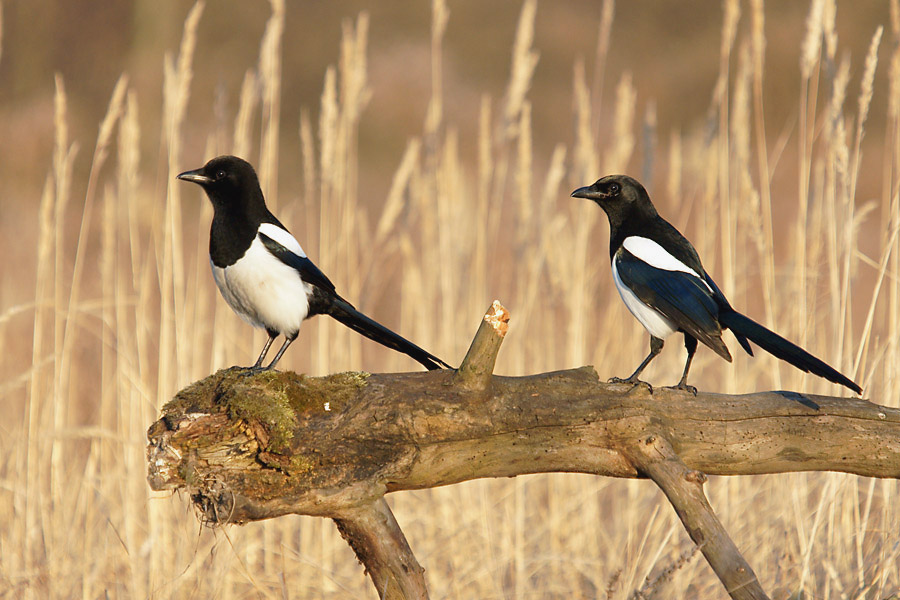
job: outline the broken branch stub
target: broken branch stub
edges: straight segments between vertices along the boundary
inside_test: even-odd
[[[457,386],[469,390],[485,390],[490,384],[494,367],[499,350],[508,330],[510,315],[500,302],[495,299],[484,316],[467,353],[454,378],[454,382]]]

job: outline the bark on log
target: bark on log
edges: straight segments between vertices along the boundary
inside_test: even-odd
[[[317,378],[279,371],[246,376],[244,369],[225,369],[180,391],[148,433],[149,483],[154,490],[187,489],[204,520],[211,524],[240,523],[294,513],[334,518],[384,598],[427,598],[421,569],[382,498],[388,492],[435,487],[483,477],[503,477],[542,472],[577,472],[618,477],[650,477],[665,491],[688,531],[734,599],[755,599],[767,596],[710,507],[702,491],[703,474],[730,475],[832,470],[876,477],[900,478],[900,411],[863,400],[771,392],[734,396],[699,392],[697,396],[674,390],[602,383],[591,367],[520,377],[487,377],[477,363],[470,375],[454,371],[387,374],[346,373]],[[469,354],[491,347],[484,356],[492,363],[500,344],[475,340]],[[495,319],[493,327],[475,337],[495,335],[503,319]]]

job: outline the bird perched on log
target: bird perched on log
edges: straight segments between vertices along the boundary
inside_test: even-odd
[[[333,284],[306,255],[299,243],[268,209],[255,170],[246,160],[231,156],[220,156],[209,161],[201,168],[181,173],[176,178],[198,184],[204,189],[214,209],[210,233],[209,254],[213,277],[224,299],[237,314],[252,325],[266,330],[269,337],[252,370],[272,370],[288,347],[297,337],[302,321],[317,314],[326,314],[368,338],[411,357],[430,370],[450,367],[445,362],[361,313],[337,293]],[[281,334],[285,341],[270,364],[263,368],[263,362],[273,342]]]
[[[730,363],[732,358],[722,339],[723,330],[730,329],[746,352],[752,356],[751,342],[805,372],[809,372],[846,387],[859,394],[861,387],[824,362],[803,349],[734,310],[722,292],[704,269],[697,253],[689,241],[674,227],[657,213],[644,187],[633,178],[623,175],[610,175],[572,192],[571,196],[595,201],[607,214],[610,225],[610,254],[614,283],[628,309],[650,334],[650,352],[632,375],[625,379],[613,378],[610,382],[650,385],[639,380],[640,374],[662,350],[665,338],[677,331],[683,333],[687,357],[681,379],[675,387],[696,394],[696,388],[687,384],[688,373],[699,340]]]

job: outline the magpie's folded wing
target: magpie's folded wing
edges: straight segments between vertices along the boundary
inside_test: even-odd
[[[728,360],[730,356],[721,338],[722,329],[718,321],[718,305],[709,286],[694,274],[681,271],[672,271],[654,267],[635,257],[626,250],[616,254],[615,259],[617,272],[623,283],[643,302],[665,316],[679,328],[701,341]]]
[[[335,285],[319,269],[311,260],[304,256],[300,256],[265,234],[259,231],[258,236],[260,240],[270,253],[281,261],[297,270],[303,280],[308,283],[328,291],[335,292]]]

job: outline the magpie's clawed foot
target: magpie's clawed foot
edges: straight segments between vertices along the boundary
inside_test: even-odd
[[[243,377],[253,376],[259,373],[269,370],[269,368],[256,365],[246,367],[237,367],[242,371],[238,374]]]
[[[635,377],[623,378],[616,377],[612,377],[607,380],[608,383],[619,384],[629,384],[633,386],[641,386],[645,388],[648,392],[652,394],[653,390],[652,386],[648,383]]]
[[[677,384],[673,386],[668,386],[667,389],[683,391],[687,392],[695,396],[697,395],[697,387],[690,385],[683,381],[682,381]]]

